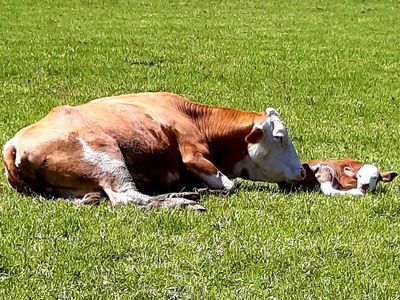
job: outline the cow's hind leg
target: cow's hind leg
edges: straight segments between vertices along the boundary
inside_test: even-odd
[[[196,193],[184,194],[186,193],[167,194],[155,196],[149,196],[138,191],[125,163],[122,155],[117,144],[113,141],[107,141],[107,148],[102,151],[101,149],[96,149],[88,144],[83,138],[78,139],[82,145],[83,151],[83,160],[92,165],[94,169],[93,173],[97,178],[99,186],[103,189],[114,206],[125,205],[131,203],[143,208],[163,207],[170,208],[178,208],[185,207],[200,211],[206,210],[195,200],[199,199],[194,197]]]

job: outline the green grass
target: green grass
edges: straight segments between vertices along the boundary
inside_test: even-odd
[[[188,1],[14,1],[0,1],[0,143],[5,143],[21,128],[41,118],[53,107],[60,104],[78,104],[100,96],[146,91],[171,91],[207,104],[235,107],[247,110],[262,110],[269,106],[277,107],[286,122],[302,160],[347,157],[377,163],[381,169],[400,171],[400,34],[400,3],[396,1],[245,1],[220,1],[210,2]],[[21,196],[11,189],[3,176],[0,181],[0,299],[111,299],[151,298],[234,299],[400,299],[400,180],[380,186],[378,192],[361,198],[341,197],[326,197],[316,192],[308,193],[282,194],[274,185],[240,182],[243,189],[226,198],[208,197],[201,199],[209,213],[162,210],[143,212],[133,207],[111,208],[107,202],[95,207],[78,207],[66,202],[50,202],[43,199]]]

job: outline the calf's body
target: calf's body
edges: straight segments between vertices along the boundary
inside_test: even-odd
[[[365,164],[351,158],[342,158],[344,159],[328,160],[312,160],[302,165],[306,171],[306,176],[302,181],[292,184],[280,183],[281,188],[285,189],[296,188],[301,188],[305,190],[311,190],[320,187],[322,192],[327,195],[361,195],[365,194],[367,190],[375,190],[379,181],[390,182],[398,175],[395,171],[380,172],[376,166],[371,164]]]
[[[4,146],[3,157],[9,182],[19,192],[40,194],[57,197],[82,199],[83,203],[88,202],[102,194],[106,194],[114,204],[134,203],[141,206],[163,206],[198,205],[185,194],[176,194],[157,197],[146,195],[151,192],[163,192],[175,190],[194,182],[205,185],[213,189],[231,190],[234,186],[232,179],[240,176],[245,179],[278,182],[300,180],[305,174],[283,123],[275,110],[269,109],[262,113],[250,112],[201,105],[170,93],[143,93],[98,99],[76,107],[62,106],[55,108],[42,120],[21,130]]]

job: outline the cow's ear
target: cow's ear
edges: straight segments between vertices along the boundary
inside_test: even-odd
[[[261,128],[257,127],[253,127],[253,128],[249,134],[245,137],[245,141],[250,144],[254,144],[258,142],[263,136],[263,132]]]
[[[390,182],[399,174],[393,171],[388,171],[390,172],[382,172],[380,173],[381,179],[382,181],[386,182]]]
[[[356,174],[350,167],[346,166],[345,166],[343,170],[344,174],[350,177],[354,177],[355,179],[356,175]]]

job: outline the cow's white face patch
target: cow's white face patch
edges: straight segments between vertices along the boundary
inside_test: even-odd
[[[376,166],[371,164],[364,164],[359,170],[357,173],[357,188],[362,190],[365,192],[367,189],[372,191],[376,189],[377,183],[378,183],[380,174]]]
[[[247,164],[246,169],[251,180],[255,180],[275,182],[280,182],[284,181],[288,182],[304,180],[305,172],[299,159],[295,149],[284,124],[276,110],[269,108],[266,110],[267,118],[263,123],[254,125],[252,131],[246,138],[248,145],[249,161]]]

